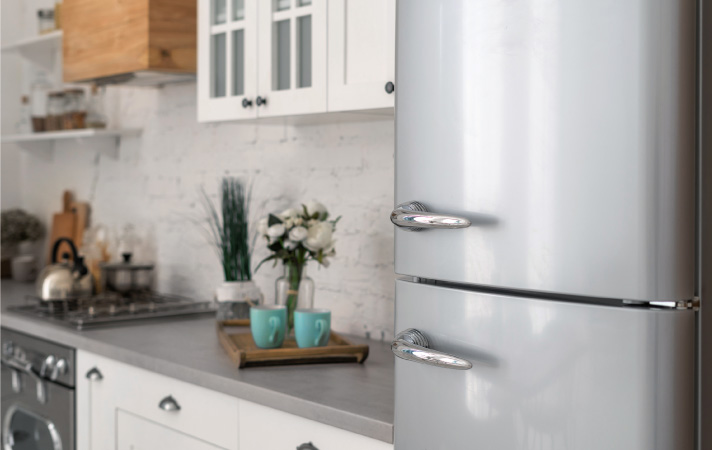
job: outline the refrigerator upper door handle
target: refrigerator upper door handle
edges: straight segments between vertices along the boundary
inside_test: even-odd
[[[410,361],[445,368],[459,370],[467,370],[472,368],[472,363],[465,359],[430,349],[428,340],[420,331],[412,328],[399,332],[391,345],[392,352],[398,357]]]
[[[466,228],[471,225],[471,221],[465,218],[456,216],[432,213],[421,203],[416,201],[412,201],[399,204],[391,213],[391,219],[392,223],[399,227],[403,227],[407,231],[419,231],[428,228],[453,229],[462,228]]]

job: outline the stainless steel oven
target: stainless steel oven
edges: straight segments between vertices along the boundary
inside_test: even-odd
[[[1,409],[2,450],[75,450],[75,353],[73,349],[11,330],[1,328],[2,353],[1,390],[2,394]]]

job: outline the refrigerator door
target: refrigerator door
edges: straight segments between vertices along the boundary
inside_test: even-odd
[[[414,327],[428,337],[430,348],[471,361],[472,368],[460,371],[396,358],[395,450],[497,449],[504,450],[691,450],[693,446],[694,418],[694,312],[623,308],[505,296],[396,281],[396,332]],[[423,352],[415,351],[412,356],[419,357]]]
[[[455,219],[431,220],[396,213],[394,220],[419,227],[424,221],[439,228],[412,232],[397,227],[395,269],[398,274],[477,285],[595,297],[637,300],[685,300],[693,296],[694,226],[695,50],[695,0],[550,0],[528,1],[456,0],[408,0],[397,3],[396,203],[419,201],[432,213],[459,216],[472,222],[469,227]]]

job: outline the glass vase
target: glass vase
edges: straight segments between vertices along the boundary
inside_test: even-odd
[[[313,280],[306,275],[306,264],[285,263],[284,266],[284,275],[280,277],[276,280],[276,303],[279,305],[286,305],[288,318],[288,333],[291,334],[293,330],[294,318],[294,311],[298,308],[313,308],[315,286]]]

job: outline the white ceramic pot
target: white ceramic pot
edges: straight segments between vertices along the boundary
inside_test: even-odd
[[[239,301],[259,303],[261,300],[262,295],[258,286],[252,281],[240,281],[236,282],[225,282],[216,288],[216,299],[219,302],[234,301]]]
[[[252,281],[245,281],[243,282],[225,282],[216,289],[216,299],[218,303],[217,320],[245,319],[249,318],[249,311],[251,306],[262,303],[263,296],[258,286]]]
[[[21,255],[13,258],[11,263],[12,267],[12,279],[19,282],[30,282],[35,280],[38,272],[37,267],[37,262],[35,256],[31,255]]]

